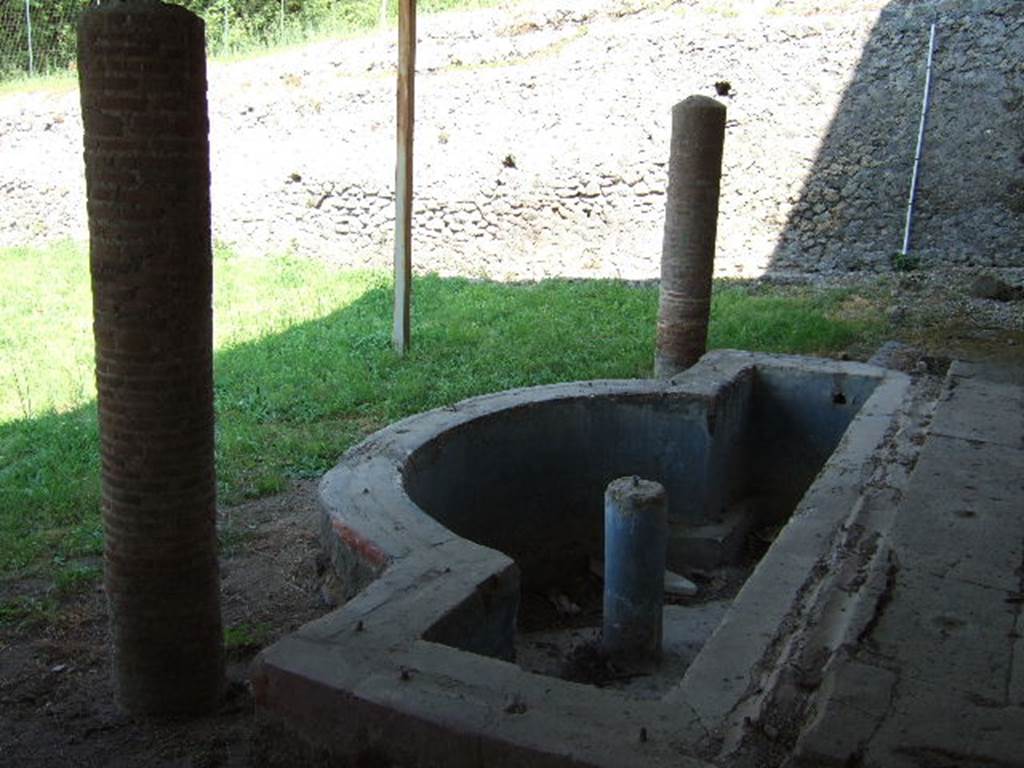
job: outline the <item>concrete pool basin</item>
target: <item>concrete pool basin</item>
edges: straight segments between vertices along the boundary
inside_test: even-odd
[[[252,674],[258,714],[293,754],[327,755],[372,765],[490,766],[495,765],[707,765],[772,691],[783,656],[817,643],[821,665],[839,639],[820,637],[820,616],[840,611],[847,618],[829,625],[838,637],[853,630],[871,579],[842,592],[840,607],[829,580],[872,556],[849,544],[888,440],[896,430],[910,384],[905,375],[863,364],[721,351],[674,379],[578,382],[487,395],[397,422],[353,449],[322,481],[323,537],[334,569],[351,597],[345,605],[263,651]],[[609,480],[632,473],[664,484],[669,502],[668,566],[698,582],[702,594],[673,606],[665,637],[699,623],[705,629],[687,636],[690,654],[666,665],[665,680],[592,685],[562,678],[525,660],[524,639],[532,632],[589,632],[585,588],[602,546],[602,495]],[[564,597],[579,615],[562,616],[537,596]]]

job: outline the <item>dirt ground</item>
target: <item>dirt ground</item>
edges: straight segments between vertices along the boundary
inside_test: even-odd
[[[159,766],[169,768],[208,768],[249,765],[249,746],[253,728],[252,702],[247,681],[248,666],[258,649],[330,609],[321,596],[313,482],[303,482],[283,494],[234,507],[221,513],[221,525],[228,533],[221,561],[223,618],[228,640],[228,686],[223,706],[211,717],[189,721],[147,721],[122,715],[114,705],[108,653],[107,609],[101,586],[62,599],[54,618],[0,627],[0,765],[16,767],[49,766]],[[36,596],[50,587],[36,579],[1,585],[6,592]]]

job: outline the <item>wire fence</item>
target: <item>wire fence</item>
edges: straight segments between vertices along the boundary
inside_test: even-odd
[[[49,73],[71,67],[75,57],[75,31],[78,15],[87,4],[86,0],[0,0],[0,78],[6,79],[17,75]]]
[[[219,55],[303,40],[318,34],[367,28],[387,20],[389,0],[177,0],[181,4],[202,15],[206,21],[208,46],[211,55]],[[0,0],[0,80],[74,69],[77,20],[82,10],[89,6],[90,0]]]
[[[277,45],[302,42],[313,38],[374,28],[395,20],[399,0],[172,0],[202,16],[205,20],[208,51],[210,55],[234,54]],[[0,80],[72,70],[75,65],[76,25],[80,13],[91,4],[105,0],[0,0]],[[426,13],[459,8],[473,8],[496,4],[502,0],[417,0],[418,9]]]

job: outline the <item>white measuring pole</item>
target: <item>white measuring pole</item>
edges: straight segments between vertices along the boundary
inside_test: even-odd
[[[907,206],[904,235],[901,250],[902,256],[908,253],[911,232],[911,226],[921,158],[927,114],[930,102],[930,88],[935,40],[936,24],[932,22],[930,29],[929,45],[926,68],[925,80],[917,142]]]
[[[25,0],[25,12],[27,36],[28,58],[29,75],[34,75],[34,59],[32,33],[32,28],[30,6],[30,0]]]

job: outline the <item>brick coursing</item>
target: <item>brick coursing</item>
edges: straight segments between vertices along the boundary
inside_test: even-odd
[[[180,8],[139,0],[96,7],[83,14],[79,30],[79,54],[102,463],[103,511],[106,536],[106,579],[114,641],[114,669],[119,703],[133,713],[205,710],[219,699],[223,669],[215,522],[214,429],[212,378],[212,259],[210,239],[210,188],[204,33],[201,20]]]

